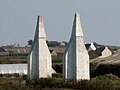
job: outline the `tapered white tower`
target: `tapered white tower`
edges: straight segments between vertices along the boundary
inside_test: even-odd
[[[79,14],[75,14],[73,26],[71,37],[67,46],[64,53],[63,58],[64,56],[63,61],[63,79],[66,80],[88,80],[90,79],[89,72],[89,58],[88,53],[85,47],[83,39],[83,34],[81,25],[80,18]]]
[[[46,43],[46,37],[43,24],[42,17],[40,16],[38,16],[37,25],[35,35],[33,44],[30,52],[28,56],[28,78],[31,79],[35,79],[44,78],[51,77],[52,73],[56,73],[55,72],[52,68],[51,63],[51,56],[50,52]]]

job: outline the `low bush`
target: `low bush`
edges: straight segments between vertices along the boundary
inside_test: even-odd
[[[52,56],[52,63],[62,63],[62,56]]]
[[[25,82],[26,81],[21,78],[13,78],[7,77],[3,78],[4,77],[0,78],[0,90],[35,90],[33,88],[26,86]]]
[[[54,70],[58,73],[62,73],[62,64],[58,63],[53,63],[52,66]]]
[[[92,79],[94,80],[87,81],[87,83],[85,85],[84,90],[114,90],[114,88],[112,82],[108,80],[109,81],[98,80]]]
[[[52,77],[58,78],[62,78],[62,74],[60,73],[54,73],[53,72]]]
[[[97,79],[93,79],[89,81],[86,80],[78,81],[69,80],[65,82],[63,80],[54,78],[48,78],[44,79],[42,78],[38,80],[31,80],[27,82],[28,85],[32,85],[33,86],[37,89],[48,88],[62,88],[73,89],[88,90],[114,90],[114,87],[112,86],[114,86],[112,82],[113,81],[108,80],[106,81]]]
[[[115,76],[110,74],[107,74],[103,76],[98,76],[88,81],[87,80],[77,81],[70,80],[66,81],[64,81],[60,78],[45,78],[30,80],[25,80],[21,77],[22,78],[16,77],[18,78],[9,78],[11,77],[5,78],[0,78],[0,90],[61,90],[68,89],[75,90],[73,89],[84,90],[119,90],[120,88],[120,82],[119,78]]]
[[[27,56],[2,56],[4,57],[0,57],[0,64],[12,64],[25,63],[27,62]]]
[[[97,69],[96,67],[95,69],[91,74],[92,78],[93,77],[106,74],[111,73],[114,75],[118,76],[119,77],[120,77],[120,73],[119,75],[120,69],[120,64],[102,64],[98,66],[97,65]]]

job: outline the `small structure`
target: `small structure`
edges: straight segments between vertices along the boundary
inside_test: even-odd
[[[90,63],[103,64],[120,64],[120,49],[119,49],[111,55],[107,57],[99,58],[100,57],[93,59],[92,60],[91,58]]]
[[[104,47],[104,48],[101,53],[101,57],[100,55],[99,58],[104,58],[109,56],[113,54],[112,53],[111,51],[108,47]]]
[[[88,52],[93,51],[95,51],[97,48],[96,43],[92,42],[91,43],[85,44],[85,46]]]
[[[49,47],[50,52],[51,50],[51,55],[54,56],[63,56],[64,51],[65,47],[66,46],[58,46],[54,47]]]
[[[5,74],[13,74],[26,75],[27,73],[27,64],[0,64],[0,74],[4,75]]]
[[[94,52],[96,49],[96,48],[93,42],[92,41],[88,50],[89,51],[93,50]]]
[[[50,52],[52,56],[57,56],[57,52],[51,49]]]
[[[0,56],[9,56],[9,52],[6,52],[4,48],[2,47],[0,47]]]
[[[8,46],[9,45],[0,47],[0,56],[7,56],[5,55],[10,56],[27,56],[30,50],[30,47],[19,47],[21,46],[17,47],[13,46],[14,45]]]
[[[52,68],[51,60],[51,56],[50,52],[46,43],[46,37],[43,24],[42,17],[40,16],[38,16],[37,27],[36,26],[36,31],[33,44],[28,57],[28,78],[31,79],[35,79],[44,78],[51,77],[53,72],[54,74],[55,72]]]
[[[63,79],[66,80],[88,80],[90,79],[89,72],[89,56],[83,41],[83,34],[81,25],[80,21],[80,17],[79,14],[75,14],[73,26],[72,33],[71,37],[67,46],[64,53],[63,68]]]

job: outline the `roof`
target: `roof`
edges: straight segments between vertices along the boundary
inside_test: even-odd
[[[93,52],[98,55],[102,55],[101,54],[107,47],[101,46],[103,47],[98,48],[94,51],[89,51],[92,52]],[[112,52],[112,51],[108,46],[108,49]]]
[[[103,52],[102,51],[106,48],[104,47],[99,47],[101,48],[97,48],[95,52],[99,54]]]
[[[9,55],[9,52],[0,52],[0,56],[7,55]]]
[[[4,48],[6,52],[13,52],[15,54],[28,54],[30,50],[30,47],[2,47]]]
[[[0,74],[13,74],[11,73],[16,74],[14,73],[23,74],[21,75],[27,74],[27,64],[0,64]]]
[[[56,52],[57,53],[63,53],[65,48],[64,46],[59,46],[55,47],[49,47],[50,52],[52,50]]]
[[[107,57],[103,58],[96,58],[89,61],[92,63],[105,64],[111,64],[120,63],[120,49],[118,50],[113,54]]]
[[[3,50],[1,49],[2,52],[0,52],[0,55],[7,55],[12,54],[17,55],[15,54],[19,55],[17,54],[21,55],[25,54],[26,56],[28,54],[31,48],[32,47],[19,47],[9,46],[11,47],[7,46],[3,46],[3,48],[2,46]],[[50,52],[52,53],[53,51],[57,53],[63,53],[65,48],[65,46],[57,46],[55,47],[49,47]],[[3,51],[4,51],[4,52],[3,53]]]
[[[86,49],[88,50],[90,48],[91,44],[94,45],[95,48],[100,48],[98,44],[94,42],[89,43],[85,44]]]
[[[5,52],[4,48],[2,47],[0,47],[0,52]]]

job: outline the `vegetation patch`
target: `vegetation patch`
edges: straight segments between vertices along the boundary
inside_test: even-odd
[[[120,88],[120,78],[114,75],[110,74],[106,74],[104,75],[100,75],[95,77],[88,81],[89,80],[73,81],[74,80],[63,81],[62,78],[55,78],[57,77],[49,78],[45,78],[30,80],[25,79],[21,77],[4,77],[0,78],[0,90],[119,90]]]
[[[114,75],[118,76],[119,78],[120,76],[120,72],[119,74],[120,70],[120,64],[101,64],[93,69],[95,70],[91,72],[91,77],[93,77],[106,74],[111,73]]]

